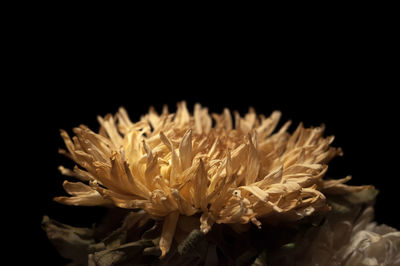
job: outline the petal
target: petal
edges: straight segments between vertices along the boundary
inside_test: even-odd
[[[167,215],[163,223],[162,231],[160,240],[159,245],[162,252],[160,258],[162,258],[167,254],[170,249],[175,232],[176,227],[179,217],[179,212],[175,211]]]
[[[247,170],[245,180],[245,184],[248,185],[253,183],[256,181],[260,167],[260,160],[259,160],[256,148],[252,141],[250,135],[249,138],[249,144],[248,149],[249,149],[247,161]]]
[[[251,193],[255,196],[260,200],[263,202],[267,202],[269,197],[269,194],[267,192],[256,186],[242,186],[241,188]]]
[[[194,179],[194,196],[193,194],[195,208],[199,208],[205,211],[207,207],[207,193],[206,195],[207,189],[207,183],[208,181],[206,172],[202,160],[200,160],[200,162],[195,174]]]
[[[83,206],[106,206],[111,204],[111,201],[102,197],[100,193],[94,189],[80,182],[72,182],[64,181],[63,185],[65,190],[74,197],[56,197],[53,199],[57,202],[68,205]]]
[[[189,129],[185,134],[183,137],[181,142],[179,146],[179,155],[181,163],[182,169],[182,171],[186,170],[188,168],[192,165],[192,130]]]

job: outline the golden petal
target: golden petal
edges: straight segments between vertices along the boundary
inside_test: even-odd
[[[267,202],[269,198],[269,194],[268,193],[257,186],[253,186],[255,185],[251,186],[242,186],[241,188],[251,193],[255,196],[260,200],[263,202]]]
[[[181,142],[179,146],[179,155],[181,163],[182,168],[182,172],[183,171],[188,168],[192,165],[192,131],[190,128],[185,134],[183,137]]]
[[[107,115],[107,116],[103,118],[99,116],[98,115],[98,120],[101,125],[105,130],[111,141],[116,148],[120,147],[123,143],[123,139],[122,138],[118,132],[118,130],[115,124],[115,122],[112,116],[111,115]]]
[[[177,184],[180,172],[181,172],[181,168],[180,161],[178,157],[171,141],[163,132],[160,132],[160,138],[164,145],[168,147],[171,153],[172,158],[171,159],[171,164],[170,183],[171,187],[175,187]]]
[[[63,186],[66,191],[74,197],[57,197],[53,199],[60,203],[68,205],[93,206],[99,206],[110,205],[111,201],[103,198],[99,192],[89,186],[88,186],[81,182],[72,182],[64,181]]]
[[[159,246],[161,250],[162,254],[161,254],[160,258],[163,258],[169,250],[175,233],[175,231],[179,217],[179,212],[175,211],[168,214],[165,218],[163,223],[161,237],[159,242]]]
[[[249,149],[247,161],[247,170],[245,180],[245,184],[248,185],[254,183],[257,179],[260,167],[260,161],[258,157],[257,151],[250,137],[249,138],[249,144],[248,149]]]
[[[195,207],[204,211],[207,209],[207,183],[208,181],[206,172],[202,160],[200,160],[200,162],[195,174],[193,183],[194,185],[193,195],[194,199],[194,205]]]

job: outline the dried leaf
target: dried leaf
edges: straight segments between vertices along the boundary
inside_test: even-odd
[[[42,222],[42,227],[45,231],[49,239],[63,258],[71,259],[71,260],[78,265],[86,265],[88,257],[88,250],[89,246],[95,243],[93,236],[94,233],[92,229],[86,228],[78,228],[66,225],[50,219],[48,216],[44,216]]]

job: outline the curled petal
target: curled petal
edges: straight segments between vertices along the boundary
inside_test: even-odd
[[[92,188],[80,182],[76,182],[72,183],[73,182],[64,181],[63,185],[65,190],[71,195],[74,195],[71,197],[57,197],[53,199],[60,203],[68,205],[83,206],[104,206],[111,205],[112,202],[110,200],[103,198],[101,194]]]

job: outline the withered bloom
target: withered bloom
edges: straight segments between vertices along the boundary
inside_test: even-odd
[[[270,117],[258,116],[252,108],[243,118],[237,112],[232,116],[229,110],[225,109],[222,114],[209,114],[207,109],[196,103],[192,116],[187,109],[185,102],[180,102],[176,113],[169,113],[165,108],[160,116],[152,109],[136,123],[132,122],[123,108],[114,116],[98,117],[101,126],[99,134],[82,125],[74,129],[75,136],[71,139],[65,131],[60,132],[68,149],[60,151],[79,165],[72,170],[60,167],[62,174],[79,178],[82,182],[64,182],[64,188],[72,196],[54,198],[58,202],[70,205],[94,206],[99,205],[108,206],[112,205],[127,209],[142,209],[152,218],[164,221],[159,246],[163,256],[169,251],[179,219],[184,217],[198,214],[200,218],[199,229],[205,234],[210,231],[214,223],[227,224],[238,227],[251,223],[259,227],[266,223],[272,223],[278,221],[295,221],[314,213],[330,210],[324,194],[338,194],[363,190],[368,186],[352,187],[344,184],[350,177],[337,180],[324,180],[328,162],[336,156],[341,154],[341,150],[330,146],[334,137],[323,137],[324,127],[304,128],[301,123],[292,134],[287,132],[290,120],[275,132],[281,113],[277,111],[273,112]]]

